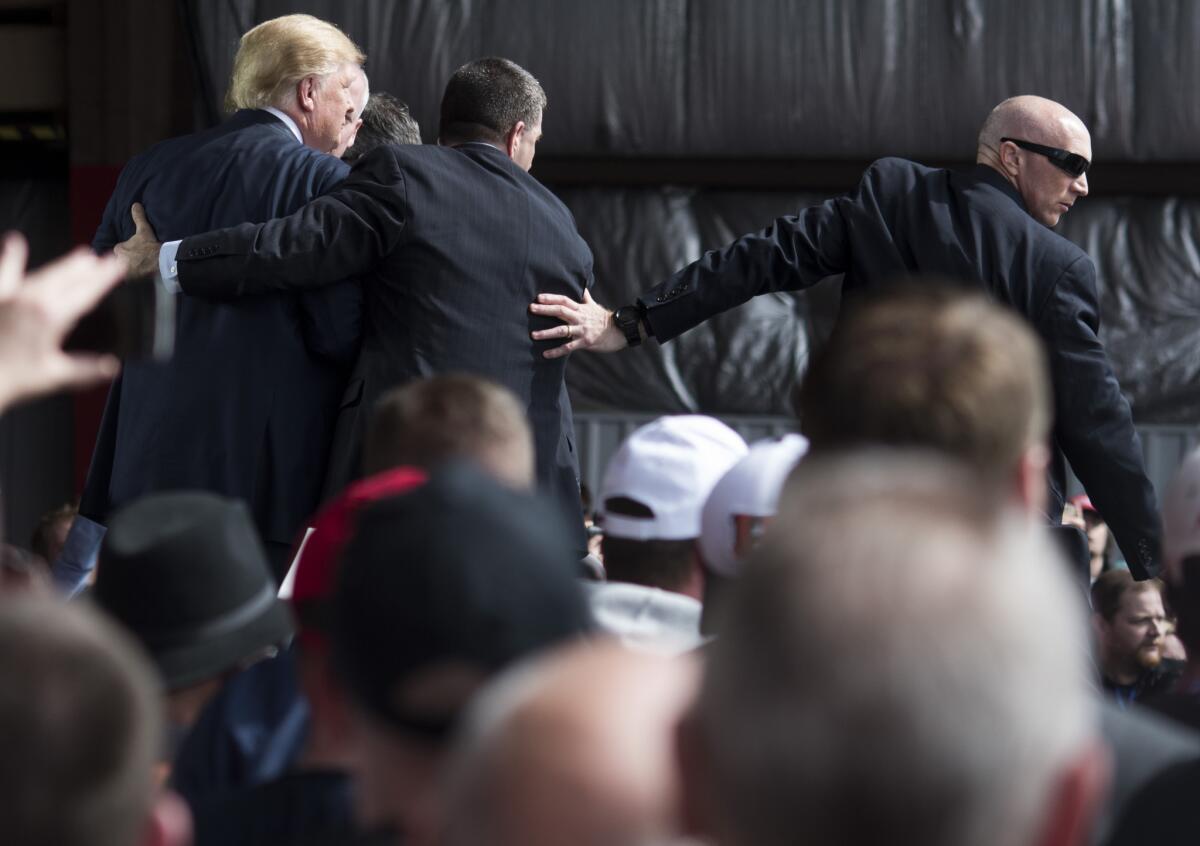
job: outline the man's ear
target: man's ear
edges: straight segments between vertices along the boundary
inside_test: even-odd
[[[712,813],[714,807],[710,760],[694,705],[684,715],[676,726],[674,739],[676,765],[679,775],[680,788],[679,810],[682,833],[688,837],[706,841],[715,839],[716,834]]]
[[[1000,142],[998,146],[998,158],[1001,165],[1005,172],[1011,176],[1016,176],[1020,169],[1020,163],[1018,150],[1015,144],[1008,142]]]
[[[193,839],[193,828],[191,812],[185,801],[174,791],[163,789],[157,796],[152,806],[145,826],[143,839],[140,846],[190,846]]]
[[[1097,739],[1088,743],[1062,771],[1046,798],[1043,825],[1033,841],[1034,846],[1080,846],[1089,842],[1095,819],[1102,803],[1106,800],[1112,772],[1112,763],[1108,748]]]
[[[510,158],[515,159],[516,154],[519,149],[524,138],[527,126],[524,121],[518,121],[510,130],[505,137],[506,152]]]
[[[313,112],[316,108],[316,98],[318,83],[315,76],[307,76],[300,80],[296,85],[296,89],[297,101],[300,109],[305,112]]]

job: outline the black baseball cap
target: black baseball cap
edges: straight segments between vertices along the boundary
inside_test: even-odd
[[[396,700],[399,687],[423,671],[448,665],[467,666],[487,677],[520,658],[588,632],[592,626],[589,608],[576,577],[577,559],[557,510],[537,499],[509,490],[468,464],[445,464],[423,487],[373,503],[361,512],[345,551],[333,608],[334,663],[352,693],[369,711],[400,729],[440,741],[451,731],[469,695],[450,706],[420,713]]]

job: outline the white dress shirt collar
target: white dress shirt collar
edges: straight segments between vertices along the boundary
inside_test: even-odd
[[[299,128],[295,121],[287,114],[273,107],[268,106],[263,109],[275,116],[287,126],[299,142],[303,143],[302,135]]]

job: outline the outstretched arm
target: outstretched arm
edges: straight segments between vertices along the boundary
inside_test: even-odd
[[[403,235],[407,211],[403,172],[386,145],[367,155],[340,188],[313,200],[289,216],[257,224],[248,223],[183,239],[174,258],[180,287],[187,294],[219,298],[283,291],[300,291],[322,287],[368,271],[394,248]],[[139,272],[150,272],[158,266],[159,246],[151,231],[139,226],[139,233],[116,248]]]
[[[761,231],[745,235],[722,249],[711,251],[638,298],[644,314],[644,327],[663,343],[713,316],[766,292],[803,289],[828,276],[845,271],[849,263],[849,247],[841,203],[853,201],[848,198],[839,198],[811,207],[794,216],[781,217]],[[539,295],[538,301],[530,306],[533,313],[561,319],[564,325],[533,333],[534,340],[564,339],[565,343],[544,353],[550,359],[584,348],[607,353],[626,347],[625,337],[612,321],[612,313],[587,297],[582,303],[557,295]]]

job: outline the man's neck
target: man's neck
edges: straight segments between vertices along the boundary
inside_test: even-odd
[[[981,148],[977,152],[976,164],[987,166],[999,174],[1015,188],[1016,184],[1000,165],[998,158],[992,151],[985,148]]]
[[[282,110],[276,107],[268,106],[263,109],[276,117],[288,127],[297,140],[303,143],[303,137],[297,121],[293,116]]]

